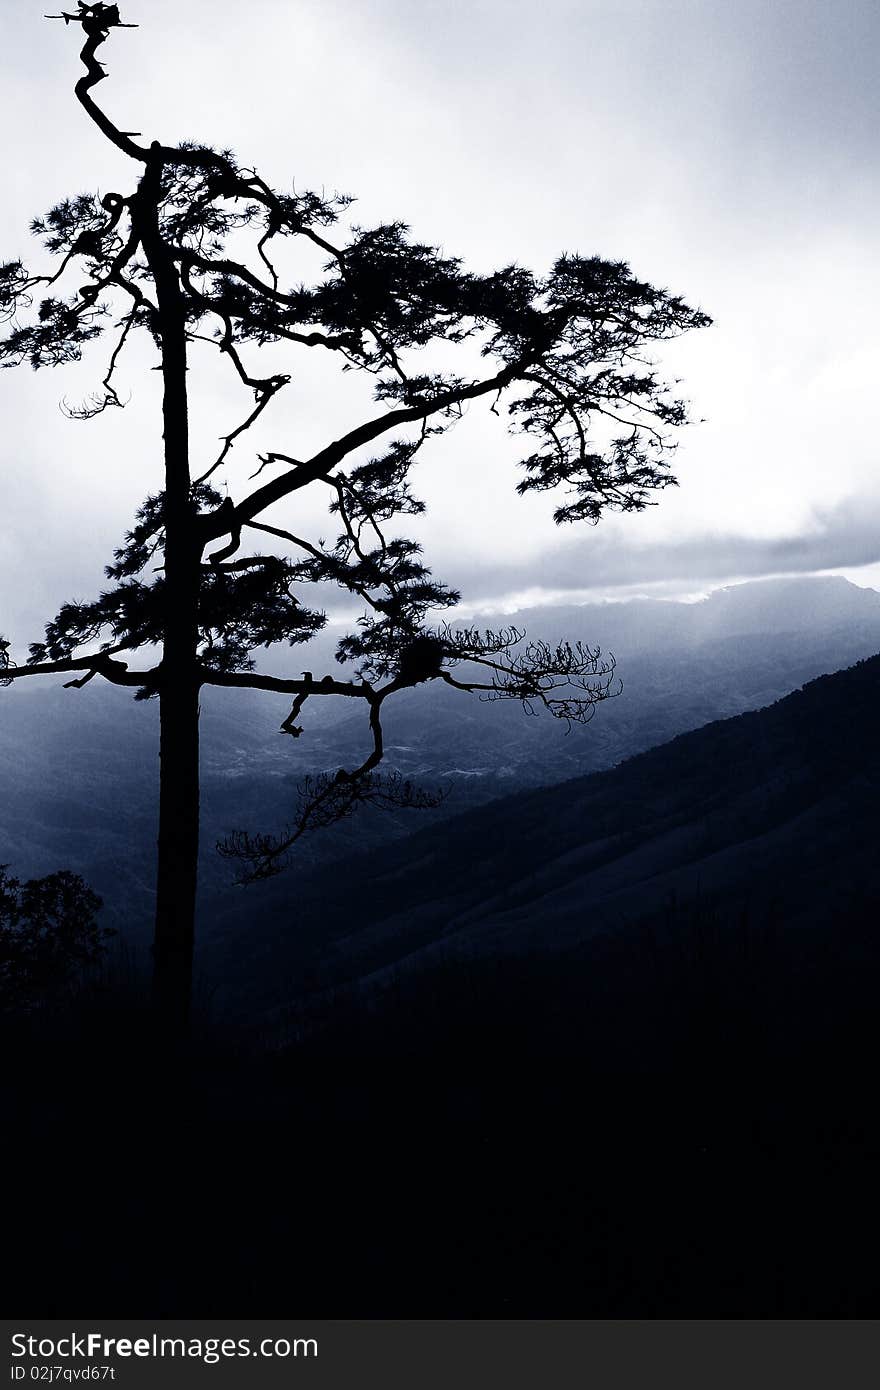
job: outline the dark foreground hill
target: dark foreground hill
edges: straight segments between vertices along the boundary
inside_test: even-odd
[[[710,725],[609,771],[499,802],[301,885],[297,908],[250,920],[255,957],[238,959],[237,989],[280,982],[301,1000],[272,1019],[273,1081],[311,1099],[307,1111],[321,1131],[310,1173],[344,1228],[358,1231],[359,1273],[378,1293],[370,1306],[514,1316],[853,1316],[876,1307],[876,1178],[880,1144],[873,1080],[879,970],[880,657],[812,683],[767,709]],[[311,1137],[294,1105],[282,1127],[300,1153]],[[268,1168],[283,1182],[284,1156]]]
[[[425,967],[428,961],[531,954],[561,955],[581,951],[598,936],[635,934],[642,925],[702,901],[734,921],[746,914],[802,931],[829,928],[837,919],[880,917],[876,853],[880,823],[879,656],[845,671],[817,680],[768,708],[708,725],[604,772],[501,800],[327,871],[296,877],[294,895],[284,877],[233,898],[215,920],[207,966],[220,981],[235,959],[234,985],[219,986],[230,1003],[300,994],[372,977],[380,987],[384,971]]]
[[[2,1030],[7,1189],[4,1246],[7,1307],[28,1316],[242,1316],[408,1317],[864,1317],[876,1314],[880,1129],[875,1094],[878,969],[878,657],[813,683],[768,708],[707,726],[607,771],[502,800],[322,871],[266,885],[213,922],[202,968],[214,1002],[189,1053],[165,1055],[132,997],[105,980],[70,1010],[9,1020]]]

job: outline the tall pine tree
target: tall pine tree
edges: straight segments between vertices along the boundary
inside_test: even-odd
[[[114,382],[124,348],[136,334],[147,334],[161,357],[164,481],[144,503],[107,572],[110,585],[95,601],[64,605],[22,666],[0,645],[4,680],[68,672],[75,687],[97,676],[160,700],[160,792],[154,961],[156,1005],[173,1028],[184,1026],[191,990],[199,830],[199,692],[204,685],[285,691],[293,697],[285,732],[297,737],[306,701],[333,696],[361,703],[370,735],[363,764],[308,783],[291,828],[281,835],[239,834],[225,847],[252,877],[275,872],[298,836],[368,800],[423,805],[421,791],[381,773],[383,703],[398,691],[427,680],[544,707],[558,718],[584,721],[611,691],[611,665],[585,646],[525,644],[516,629],[485,634],[437,622],[460,596],[431,576],[417,544],[390,529],[424,510],[409,481],[416,457],[475,401],[505,408],[513,427],[531,440],[517,491],[558,491],[557,522],[598,521],[605,512],[642,510],[669,483],[673,430],[686,423],[686,410],[646,358],[651,344],[710,322],[680,299],[635,278],[625,263],[565,254],[541,277],[513,264],[483,276],[409,236],[406,225],[346,226],[348,198],[278,190],[228,152],[204,145],[144,143],[118,126],[95,101],[94,90],[107,75],[96,54],[122,22],[117,5],[79,3],[77,12],[54,16],[84,32],[76,99],[107,140],[132,162],[132,178],[125,191],[68,198],[31,226],[58,266],[50,273],[33,273],[18,260],[0,266],[0,298],[7,325],[0,347],[3,366],[68,364],[100,337],[111,340],[101,389],[75,413],[84,418],[121,404]],[[371,375],[376,406],[367,418],[304,459],[281,450],[262,453],[255,485],[236,500],[221,497],[211,481],[231,451],[289,384],[290,374],[260,374],[259,362],[269,348],[330,355],[342,369]],[[306,642],[326,621],[302,602],[303,585],[338,584],[362,605],[363,615],[336,651],[354,673],[284,679],[257,672],[252,653],[262,645]],[[198,389],[196,344],[218,351],[247,402],[210,467],[196,474],[190,449],[189,392]],[[264,520],[268,510],[306,488],[324,490],[339,533],[333,544]],[[278,266],[296,243],[319,251],[324,269],[312,283],[287,284]],[[426,367],[437,344],[460,345],[461,372]],[[277,553],[252,552],[245,543],[272,539]],[[133,669],[138,650],[150,664]]]

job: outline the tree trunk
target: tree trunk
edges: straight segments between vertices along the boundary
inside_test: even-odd
[[[161,238],[157,209],[161,191],[161,161],[157,156],[148,167],[138,193],[138,221],[141,240],[155,282],[162,356],[165,483],[164,508],[165,545],[164,552],[163,651],[160,669],[160,789],[153,989],[154,1004],[165,1027],[176,1034],[185,1031],[190,1011],[199,846],[199,740],[198,609],[201,553],[191,492],[188,428],[186,319],[178,272]]]
[[[159,821],[153,975],[154,1004],[161,1016],[175,1033],[186,1029],[191,999],[199,837],[199,694],[197,682],[187,678],[185,670],[169,663],[170,642],[166,641],[165,669],[160,697],[160,774]]]

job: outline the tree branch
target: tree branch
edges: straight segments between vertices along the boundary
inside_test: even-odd
[[[377,694],[367,683],[343,682],[328,675],[316,681],[309,673],[299,680],[269,676],[250,671],[242,672],[216,671],[202,664],[199,673],[202,684],[234,688],[251,688],[297,695],[333,695],[370,700]]]
[[[0,672],[0,684],[5,685],[21,677],[83,672],[88,673],[85,679],[68,682],[66,688],[80,687],[97,674],[113,684],[131,687],[141,687],[147,685],[160,674],[160,667],[155,667],[147,671],[130,671],[126,663],[113,660],[109,653],[100,653],[92,656],[23,666],[4,666]]]
[[[516,379],[524,364],[517,362],[504,368],[492,378],[444,393],[431,401],[389,412],[352,430],[300,465],[294,473],[281,476],[264,485],[234,507],[234,520],[241,525],[247,523],[271,505],[323,476],[349,454],[398,426],[420,421],[467,400],[473,400],[504,387]],[[217,513],[208,514],[203,523],[205,540],[215,539],[228,533],[233,512],[221,516]]]
[[[112,384],[112,380],[118,360],[137,315],[139,305],[135,306],[124,321],[123,329],[110,357],[108,369],[102,381],[105,393],[103,398],[95,394],[90,405],[64,409],[69,419],[88,420],[94,418],[110,406],[122,408],[123,404]]]
[[[144,164],[148,162],[150,155],[149,149],[136,144],[129,133],[121,131],[106,115],[91,97],[91,90],[107,77],[103,66],[95,57],[97,50],[108,38],[109,28],[133,28],[137,25],[122,23],[118,16],[105,28],[101,23],[101,13],[113,8],[102,5],[83,5],[77,15],[62,14],[51,18],[63,18],[65,23],[79,22],[87,36],[79,57],[88,71],[75,85],[75,95],[91,119],[108,139],[119,149],[130,157]]]

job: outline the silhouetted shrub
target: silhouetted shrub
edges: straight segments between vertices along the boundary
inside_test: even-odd
[[[7,866],[0,866],[0,1007],[26,1011],[47,1005],[80,976],[83,970],[100,959],[113,932],[100,926],[96,918],[103,902],[77,874],[64,870],[23,883],[7,873]]]

